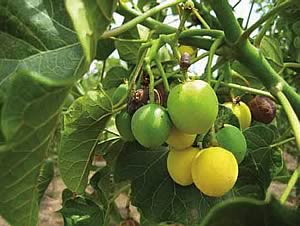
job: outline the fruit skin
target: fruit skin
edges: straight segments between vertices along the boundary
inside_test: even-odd
[[[193,182],[192,176],[191,172],[192,162],[195,156],[199,153],[199,149],[191,147],[187,148],[182,151],[178,151],[173,149],[172,148],[168,154],[167,163],[167,167],[169,174],[173,180],[174,181],[178,184],[185,186],[191,185]]]
[[[207,132],[211,127],[216,119],[218,112],[218,100],[216,95],[214,91],[209,84],[201,80],[195,80],[183,83],[176,86],[171,90],[167,101],[168,111],[174,125],[180,130],[185,133],[192,134],[203,134]]]
[[[118,130],[122,138],[126,141],[134,141],[135,139],[132,132],[131,127],[131,118],[130,114],[126,111],[121,111],[123,112],[118,113],[115,118],[115,123]]]
[[[241,101],[237,103],[228,102],[224,103],[224,107],[225,106],[231,109],[238,119],[239,119],[240,127],[243,130],[247,128],[251,125],[251,113],[249,107],[243,102]]]
[[[112,96],[112,102],[114,105],[119,103],[122,99],[122,98],[127,97],[128,93],[128,84],[126,83],[119,85],[115,91],[114,92]]]
[[[236,182],[238,175],[238,164],[236,159],[232,153],[220,147],[209,147],[211,148],[204,149],[199,153],[195,157],[192,163],[192,175],[193,181],[197,188],[207,196],[217,197],[221,197],[233,187]]]
[[[170,148],[178,150],[183,150],[188,147],[189,147],[193,144],[195,140],[197,135],[195,134],[188,134],[184,133],[177,129],[178,128],[173,127],[171,130],[170,134],[166,142],[170,147]]]
[[[238,162],[239,163],[240,163],[244,160],[246,153],[247,149],[247,145],[246,140],[243,134],[240,130],[240,129],[234,126],[226,124],[224,128],[220,129],[216,134],[216,138],[219,146],[233,153]]]
[[[257,96],[251,100],[248,104],[253,117],[256,121],[268,124],[272,122],[276,115],[276,106],[274,102],[269,98],[264,96]]]
[[[183,53],[187,53],[191,56],[194,57],[196,55],[197,51],[197,49],[191,46],[184,45],[180,45],[178,49],[181,55],[185,54]]]
[[[172,124],[168,114],[160,105],[154,104],[147,104],[136,111],[133,116],[131,122],[131,126],[133,134],[136,139],[139,143],[145,147],[150,148],[157,147],[163,144],[167,139],[170,133],[172,126]]]

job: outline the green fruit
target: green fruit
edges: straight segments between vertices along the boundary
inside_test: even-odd
[[[197,153],[199,153],[199,149],[191,147],[188,148],[181,151],[171,150],[168,155],[167,162],[167,167],[169,174],[173,180],[174,181],[178,184],[182,185],[183,186],[191,185],[193,182],[192,176],[191,172],[192,162]]]
[[[75,100],[74,96],[73,95],[69,93],[64,102],[64,106],[65,108],[69,108]]]
[[[180,130],[185,133],[192,134],[205,134],[211,127],[216,119],[218,112],[218,100],[216,95],[214,91],[209,84],[201,80],[197,80],[193,81],[189,81],[178,85],[172,89],[169,95],[167,105],[169,114],[175,126]]]
[[[114,92],[112,97],[112,101],[113,105],[117,104],[124,98],[128,96],[128,85],[129,84],[125,83],[123,84],[122,84],[118,87],[117,88]],[[125,102],[125,99],[124,100]]]
[[[197,135],[195,134],[186,134],[182,132],[174,127],[173,127],[168,138],[166,142],[170,147],[171,148],[178,150],[184,150],[189,147],[193,144],[195,140]]]
[[[245,157],[247,149],[247,145],[246,140],[242,132],[238,128],[231,125],[225,125],[225,127],[219,130],[216,134],[216,138],[218,142],[219,146],[233,153],[239,163],[241,163]]]
[[[131,125],[132,131],[134,136],[139,143],[145,147],[150,148],[157,147],[163,144],[167,139],[170,133],[172,126],[172,124],[170,120],[167,112],[160,106],[156,104],[148,104],[138,109],[134,114],[132,118]]]
[[[131,127],[131,117],[127,111],[123,111],[119,113],[118,113],[115,118],[115,123],[121,137],[126,141],[131,141],[135,140],[135,139],[132,132]]]
[[[234,114],[238,119],[240,124],[240,128],[243,130],[247,128],[251,125],[251,112],[249,108],[244,102],[240,101],[241,102],[234,104],[236,103],[228,102],[224,103],[224,107],[225,106],[231,109]]]
[[[209,196],[216,197],[221,197],[233,187],[236,182],[238,175],[238,164],[234,155],[230,152],[222,148],[218,147],[209,147],[211,148],[204,149],[197,154],[193,160],[192,165],[192,175],[193,181],[196,186],[200,191]]]

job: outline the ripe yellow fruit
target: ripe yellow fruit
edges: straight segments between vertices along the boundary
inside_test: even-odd
[[[196,138],[197,135],[195,134],[186,134],[174,127],[173,127],[168,138],[166,142],[172,149],[181,150],[191,146],[194,142]]]
[[[234,185],[237,179],[238,175],[238,164],[236,159],[232,153],[222,148],[218,147],[209,147],[211,148],[204,149],[198,154],[195,157],[192,163],[192,175],[193,181],[197,188],[207,196],[218,197],[222,196],[231,189]]]
[[[239,119],[240,127],[243,130],[247,128],[251,125],[251,112],[249,108],[244,102],[240,101],[240,102],[236,104],[231,102],[227,102],[223,105],[231,109],[238,119]]]
[[[199,149],[191,147],[188,148],[180,151],[172,150],[170,150],[167,160],[167,167],[169,174],[174,181],[178,184],[182,185],[183,186],[191,185],[193,182],[192,176],[191,172],[192,162],[195,156],[199,153]]]

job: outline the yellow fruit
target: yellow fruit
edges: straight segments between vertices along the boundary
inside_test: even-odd
[[[169,174],[174,181],[179,184],[183,186],[192,185],[193,181],[191,173],[191,168],[193,159],[197,154],[199,151],[199,149],[191,147],[188,148],[180,151],[172,150],[170,150],[167,160],[167,167]]]
[[[194,57],[196,55],[197,49],[191,46],[184,45],[180,45],[178,49],[179,49],[180,54],[183,55],[184,53],[188,53],[190,56]]]
[[[195,134],[187,134],[182,132],[174,127],[173,127],[168,138],[166,142],[172,149],[181,150],[191,146],[194,142],[197,135]]]
[[[218,147],[209,147],[211,148],[204,149],[198,154],[195,157],[192,163],[192,175],[193,181],[197,188],[207,196],[218,197],[222,196],[231,189],[234,185],[237,179],[238,175],[238,164],[236,159],[232,153],[222,148]]]
[[[249,127],[251,123],[251,112],[249,108],[244,102],[240,101],[240,102],[236,104],[231,102],[227,102],[223,105],[231,109],[238,119],[239,119],[240,127],[243,130]]]

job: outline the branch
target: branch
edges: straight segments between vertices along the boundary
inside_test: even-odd
[[[247,40],[237,42],[242,34],[242,30],[232,11],[230,6],[227,0],[210,0],[211,5],[217,16],[224,30],[226,40],[232,45],[232,49],[236,52],[237,56],[236,58],[246,67],[258,78],[259,78],[266,88],[272,90],[276,87],[278,83],[281,83],[283,88],[283,92],[287,97],[297,114],[300,118],[300,96],[272,67],[262,54]],[[235,46],[234,43],[238,43]]]
[[[156,14],[162,10],[169,7],[176,5],[186,0],[174,0],[164,4],[160,4],[157,6],[144,13],[139,15],[133,19],[119,27],[112,30],[107,31],[102,34],[101,38],[103,39],[111,37],[116,36],[132,28],[146,20],[147,18],[152,16]],[[124,4],[120,3],[121,5],[125,7]]]

